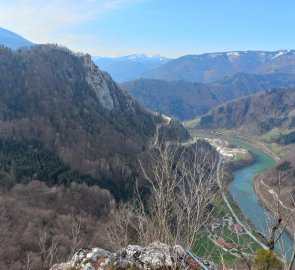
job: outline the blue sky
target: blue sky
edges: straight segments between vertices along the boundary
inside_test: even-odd
[[[102,56],[116,56],[136,53],[153,54],[159,54],[170,57],[175,57],[186,54],[197,54],[207,52],[239,50],[264,50],[295,49],[295,0],[289,0],[151,0],[0,0],[0,26],[18,33],[36,43],[56,43],[65,45],[74,50]]]

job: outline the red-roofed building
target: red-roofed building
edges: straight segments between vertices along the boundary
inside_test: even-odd
[[[222,246],[225,246],[223,245],[227,242],[222,238],[219,238],[216,240],[217,244],[218,244]]]
[[[231,243],[227,243],[223,238],[218,238],[216,241],[216,243],[224,247],[225,249],[230,250],[234,247],[233,246]]]
[[[227,250],[229,250],[233,249],[233,245],[230,243],[225,243],[224,246]]]

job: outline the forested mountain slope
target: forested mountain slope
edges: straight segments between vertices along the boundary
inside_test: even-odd
[[[182,120],[190,119],[197,115],[205,114],[211,109],[216,106],[227,101],[235,99],[261,91],[279,87],[290,87],[295,85],[295,75],[283,74],[275,74],[259,75],[239,73],[225,79],[209,84],[205,84],[182,81],[169,81],[149,79],[140,79],[119,85],[127,91],[135,98],[141,102],[144,106],[150,109],[161,112],[164,114],[174,116]]]
[[[15,140],[28,146],[27,141],[37,141],[33,149],[39,149],[42,153],[42,147],[57,155],[62,161],[73,169],[92,176],[101,186],[116,189],[115,181],[130,181],[130,176],[123,167],[128,168],[134,159],[134,155],[143,151],[155,133],[155,117],[143,109],[114,83],[109,75],[98,70],[91,60],[89,55],[75,55],[66,49],[53,46],[36,46],[29,50],[16,52],[0,47],[0,109],[0,139]]]
[[[165,121],[159,114],[152,113],[144,109],[126,93],[120,89],[107,73],[100,71],[92,61],[90,55],[75,54],[67,49],[51,45],[38,45],[29,49],[13,51],[7,48],[0,47],[0,232],[0,269],[22,270],[26,264],[32,270],[48,269],[55,262],[67,258],[79,247],[97,245],[106,247],[111,244],[105,240],[107,233],[106,225],[112,220],[110,213],[118,201],[129,200],[134,194],[136,180],[143,181],[138,164],[138,158],[148,160],[147,153],[155,139],[155,135],[165,134],[171,140],[179,138],[187,139],[189,135],[176,120]]]
[[[207,128],[214,129],[219,128],[234,129],[240,129],[249,134],[259,134],[267,132],[276,127],[283,128],[287,128],[291,129],[295,127],[295,91],[294,87],[289,89],[275,89],[238,99],[219,106],[213,109],[201,118],[199,125],[200,128]]]

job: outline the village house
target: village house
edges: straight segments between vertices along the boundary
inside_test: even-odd
[[[216,241],[216,243],[220,245],[221,246],[223,246],[226,250],[230,250],[233,249],[233,245],[231,243],[227,243],[223,238],[218,238]]]

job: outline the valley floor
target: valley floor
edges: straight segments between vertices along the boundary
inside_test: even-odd
[[[257,237],[254,227],[249,223],[236,204],[224,185],[220,179],[220,174],[224,175],[225,164],[229,162],[233,163],[244,162],[252,158],[251,154],[249,151],[232,145],[227,141],[215,138],[202,137],[208,142],[217,150],[220,156],[220,160],[218,166],[218,179],[221,190],[223,190],[223,195],[218,199],[214,205],[215,208],[212,216],[214,217],[209,225],[206,229],[203,234],[200,234],[200,238],[197,245],[203,247],[195,252],[201,256],[208,256],[208,258],[218,263],[224,260],[228,263],[234,263],[241,253],[250,255],[255,253],[264,246]],[[201,241],[203,245],[199,245],[199,241]]]
[[[291,186],[282,184],[279,188],[277,184],[273,184],[269,176],[275,172],[268,172],[268,173],[257,176],[253,183],[255,191],[261,205],[271,212],[273,216],[277,216],[279,207],[283,221],[283,226],[291,236],[291,238],[295,238],[295,216],[294,197],[292,202]],[[212,131],[208,131],[201,131],[202,136],[209,136],[212,138],[216,138],[216,136],[220,138],[233,138],[244,141],[265,153],[273,158],[278,166],[290,153],[294,152],[295,144],[287,145],[283,145],[269,141],[269,133],[262,136],[246,136],[235,130],[216,130]],[[282,172],[282,179],[284,175]]]
[[[229,202],[228,206],[225,199],[219,200],[215,206],[216,208],[214,215],[218,219],[213,219],[210,227],[200,235],[200,240],[203,244],[204,248],[195,252],[200,256],[207,256],[212,260],[219,263],[222,257],[228,264],[233,264],[236,260],[236,247],[242,247],[244,254],[255,254],[264,244],[260,245],[245,233],[245,228],[252,232],[254,237],[261,240],[258,236],[257,232],[254,227],[244,215],[235,202],[231,195],[227,192],[225,195]],[[190,130],[192,137],[197,137],[205,139],[215,147],[225,160],[229,161],[234,161],[242,157],[247,157],[246,152],[228,149],[229,144],[223,142],[228,138],[232,138],[246,142],[271,157],[279,165],[287,154],[293,151],[295,147],[294,145],[282,145],[265,140],[265,137],[244,136],[235,131],[220,130],[204,131],[194,130]],[[290,202],[285,201],[286,196],[278,196],[277,191],[269,182],[265,181],[261,177],[257,177],[253,183],[258,199],[262,206],[269,210],[275,216],[277,211],[274,211],[277,205],[273,203],[275,198],[279,204],[284,222],[282,228],[286,228],[286,231],[292,235],[290,239],[294,239],[294,231],[295,227],[292,218],[295,214],[295,208],[290,206]],[[228,217],[233,218],[233,223],[241,226],[241,231],[244,230],[244,232],[240,233],[230,230],[223,221]],[[241,221],[241,225],[233,215],[229,208],[232,207]]]

